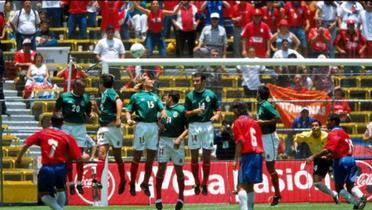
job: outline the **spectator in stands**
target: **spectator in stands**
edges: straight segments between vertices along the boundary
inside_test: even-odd
[[[174,8],[174,11],[170,11],[162,9],[160,9],[158,1],[152,1],[151,4],[151,9],[146,9],[141,6],[136,2],[134,2],[136,8],[140,10],[140,11],[148,16],[147,20],[148,26],[148,28],[146,38],[146,43],[147,55],[148,57],[152,57],[154,47],[156,44],[158,49],[160,57],[165,57],[166,55],[166,46],[163,34],[163,26],[164,16],[174,16],[178,11],[180,7],[179,4]]]
[[[105,37],[106,35],[105,31],[108,26],[111,25],[114,27],[115,31],[114,36],[119,39],[121,39],[120,34],[119,15],[119,11],[122,5],[123,5],[123,1],[119,0],[121,1],[103,0],[105,1],[98,1],[102,18],[101,21],[101,31],[102,37]]]
[[[79,39],[86,39],[87,37],[87,7],[90,1],[69,0],[64,0],[64,4],[68,6],[68,10],[69,14],[68,21],[67,26],[68,24],[68,36],[71,40],[75,35],[76,26],[78,25],[79,27]]]
[[[104,59],[110,59],[125,58],[125,49],[121,39],[119,39],[114,37],[115,29],[113,26],[109,26],[106,28],[106,32],[107,36],[98,41],[97,45],[95,46],[94,53],[96,54],[96,58],[97,62],[101,62]],[[121,81],[120,80],[121,75],[120,70],[114,69],[110,69],[109,72],[115,76],[114,89],[118,89],[120,85],[117,81]]]
[[[372,1],[366,1],[365,4],[365,10],[361,11],[360,16],[360,20],[362,27],[362,35],[366,38],[367,42],[367,46],[365,56],[366,54],[366,58],[372,58],[372,22],[371,18],[372,14]]]
[[[309,27],[307,28],[308,30],[304,32],[307,34],[308,34],[309,30],[314,27],[316,26],[316,21],[315,17],[317,9],[316,3],[318,2],[316,1],[301,1],[301,4],[306,7],[307,12],[305,16],[306,18],[309,22]]]
[[[148,18],[146,14],[141,12],[141,11],[134,6],[134,2],[129,2],[130,14],[132,18],[133,22],[133,27],[135,31],[135,38],[145,40],[146,36],[146,32],[148,27],[147,18]],[[142,7],[146,7],[146,1],[141,1],[141,5]]]
[[[31,49],[31,40],[29,39],[24,39],[23,42],[23,49],[20,50],[15,53],[14,58],[14,62],[15,66],[19,69],[19,72],[18,72],[21,79],[23,79],[26,75],[27,71],[29,68],[34,62],[34,58],[36,54],[36,52]]]
[[[26,100],[27,99],[31,96],[32,97],[35,97],[30,94],[32,94],[34,89],[50,89],[52,88],[51,83],[47,80],[49,80],[49,72],[47,67],[43,62],[43,56],[39,53],[37,53],[34,58],[35,62],[36,63],[31,65],[27,72],[27,80],[26,82],[24,91],[23,96]]]
[[[257,57],[263,58],[268,57],[269,57],[270,53],[270,45],[269,41],[271,37],[270,29],[268,25],[262,21],[262,11],[259,9],[254,9],[253,15],[252,17],[252,21],[245,26],[242,32],[242,55],[243,57],[247,57],[248,51],[247,49],[252,46],[255,47]]]
[[[119,16],[120,34],[121,38],[124,40],[130,39],[130,33],[129,33],[133,28],[133,20],[130,14],[130,10],[127,8],[129,3],[127,2],[123,2],[122,6],[119,11]]]
[[[223,7],[223,11],[224,25],[223,25],[226,31],[226,32],[228,39],[232,39],[233,37],[234,29],[234,25],[232,20],[233,14],[233,8],[237,3],[237,1],[233,0],[227,0],[229,1],[225,1],[230,5],[228,7],[226,6]]]
[[[312,69],[312,81],[314,82],[314,86],[316,90],[322,91],[326,91],[328,94],[333,89],[334,85],[332,78],[332,75],[336,73],[338,69],[336,66],[317,66]],[[322,54],[318,56],[318,59],[324,59],[328,58],[324,55]]]
[[[97,27],[97,11],[99,8],[99,6],[98,1],[94,0],[89,2],[87,6],[87,27]],[[93,39],[97,39],[98,37],[98,35],[96,31],[92,31],[91,34],[91,38]]]
[[[171,36],[171,27],[174,26],[175,26],[173,23],[174,17],[172,16],[166,16],[164,17],[163,34],[166,39],[169,39]],[[168,0],[163,0],[162,3],[162,9],[168,10],[169,11],[173,11],[179,2],[180,1]],[[177,30],[173,27],[174,31]],[[189,1],[184,1],[187,2]]]
[[[58,44],[55,35],[52,31],[49,30],[49,26],[48,22],[41,22],[40,26],[40,30],[36,33],[36,42],[38,47],[50,47],[57,46]]]
[[[238,65],[237,67],[237,71],[242,73],[242,85],[244,89],[244,97],[254,98],[257,96],[257,92],[258,88],[262,85],[260,80],[260,76],[261,72],[265,70],[265,66],[259,65]],[[253,46],[248,48],[248,54],[246,58],[253,59],[257,59],[255,51],[255,49]]]
[[[60,27],[62,26],[63,10],[63,2],[58,0],[49,1],[47,0],[43,0],[44,1],[41,1],[43,10],[46,11],[48,19],[50,20],[50,23],[51,27]]]
[[[351,111],[351,109],[348,102],[346,101],[335,101],[333,105],[333,110],[335,114],[339,115],[340,119],[342,122],[346,122],[350,121],[350,117],[349,115]],[[336,87],[334,90],[334,99],[337,100],[345,100],[345,94],[344,90],[340,87]]]
[[[0,100],[3,100],[0,102],[1,104],[1,113],[2,115],[6,115],[10,116],[11,115],[7,112],[7,108],[4,100],[4,96],[3,83],[4,79],[3,79],[5,71],[5,67],[4,60],[3,52],[0,48]]]
[[[317,11],[315,17],[318,18],[322,19],[322,25],[325,29],[326,27],[330,33],[332,38],[330,43],[328,43],[329,55],[330,59],[335,57],[334,47],[333,43],[336,38],[337,34],[337,23],[339,18],[337,14],[337,11],[339,7],[339,4],[335,1],[318,1],[317,4]]]
[[[23,8],[17,11],[14,17],[11,21],[11,23],[12,27],[16,34],[17,50],[20,50],[22,47],[23,40],[27,38],[31,40],[31,46],[34,51],[36,49],[35,36],[36,33],[38,29],[38,24],[40,24],[40,20],[38,12],[32,9],[32,4],[31,0],[27,0],[23,2]]]
[[[285,4],[283,17],[287,19],[290,29],[290,31],[296,35],[300,41],[301,45],[301,53],[305,56],[303,57],[307,57],[308,53],[307,39],[306,36],[305,31],[309,31],[310,24],[308,19],[306,15],[308,14],[307,8],[305,5],[301,5],[301,1],[289,1]]]
[[[12,27],[11,22],[15,16],[16,15],[16,11],[13,9],[13,5],[12,2],[8,1],[7,1],[4,6],[4,12],[6,23],[6,29],[8,29],[9,30],[7,39],[11,39],[9,40],[15,39],[15,33],[13,28]],[[5,31],[6,30],[2,31],[5,32]],[[2,38],[3,39],[5,36]]]
[[[291,49],[289,47],[289,41],[286,39],[282,39],[281,44],[280,43],[281,48],[274,53],[273,58],[288,58],[288,55],[290,54],[294,54],[298,57],[296,58],[304,58],[301,54],[296,51],[297,50]]]
[[[316,21],[316,27],[311,28],[308,37],[310,45],[310,49],[311,55],[312,58],[316,58],[321,54],[328,55],[328,50],[329,42],[330,42],[332,38],[328,28],[323,27],[322,20],[323,19],[317,18]]]
[[[263,21],[269,26],[271,33],[276,33],[277,31],[279,22],[281,19],[280,9],[276,7],[275,8],[274,1],[266,1],[266,5],[261,8],[264,18],[263,16]]]
[[[204,1],[202,5],[201,4],[201,9],[202,11],[206,10],[205,11],[206,16],[205,25],[211,25],[212,23],[212,16],[210,16],[214,13],[216,13],[219,15],[218,24],[219,25],[223,27],[224,27],[224,23],[223,8],[225,7],[229,8],[230,6],[230,5],[227,1],[215,0],[213,1]]]
[[[305,86],[304,88],[303,82],[303,78],[302,75],[298,74],[294,74],[296,75],[292,76],[292,79],[290,83],[288,88],[290,88],[296,91],[301,92],[308,90]]]
[[[188,56],[193,58],[193,50],[195,46],[196,34],[196,29],[199,22],[196,18],[197,10],[196,6],[188,1],[181,1],[179,10],[176,15],[176,20],[172,19],[174,25],[176,30],[176,46],[177,50],[176,51],[177,57],[183,57],[184,53],[184,49],[187,41],[188,49]]]
[[[221,127],[216,134],[214,143],[217,145],[216,152],[216,156],[218,160],[232,160],[234,157],[235,146],[231,127],[231,123],[230,123],[225,120],[223,120],[221,124]]]
[[[204,58],[206,57],[210,57],[211,49],[216,49],[220,52],[222,52],[222,57],[226,57],[227,43],[227,38],[225,29],[222,26],[218,25],[220,17],[221,16],[217,13],[212,13],[211,16],[212,25],[206,25],[203,29],[200,36],[198,45],[194,48],[194,57]]]
[[[338,16],[340,17],[338,20],[339,29],[343,31],[344,30],[348,30],[348,23],[347,25],[348,20],[354,20],[354,23],[357,23],[359,27],[360,23],[360,14],[363,9],[363,6],[357,1],[343,1],[340,5],[339,9],[338,10]]]
[[[75,80],[80,79],[84,79],[88,77],[87,73],[79,66],[74,62],[72,64],[71,80],[71,84],[70,86],[71,90],[73,86]],[[67,67],[57,73],[57,77],[65,79],[64,80],[64,92],[66,92],[68,87],[69,68],[69,66],[67,66]]]
[[[273,35],[270,40],[270,47],[273,52],[275,52],[279,49],[281,49],[282,42],[284,39],[288,41],[288,47],[297,51],[299,46],[300,46],[300,42],[299,40],[294,33],[290,32],[288,26],[288,21],[284,19],[282,19],[279,23],[278,28],[279,26],[279,31],[274,34]]]
[[[363,137],[363,140],[367,141],[371,141],[372,139],[372,122],[369,122],[369,124],[367,126],[365,133],[364,132],[362,139]]]
[[[242,44],[241,33],[245,25],[251,21],[251,19],[252,13],[254,9],[251,3],[244,1],[239,1],[239,3],[233,6],[233,15],[232,20],[234,24],[234,28],[233,47],[233,57],[238,58],[243,57],[241,56],[242,48]]]

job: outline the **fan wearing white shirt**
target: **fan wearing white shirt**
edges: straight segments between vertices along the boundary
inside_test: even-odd
[[[260,76],[260,72],[265,70],[265,66],[259,65],[239,65],[237,66],[237,70],[242,76],[242,85],[244,89],[244,96],[249,98],[253,97],[254,99],[257,95],[257,91],[259,87],[260,86],[261,86]],[[249,59],[258,59],[256,56],[255,48],[251,46],[248,50],[248,54],[246,58]]]
[[[294,53],[292,54],[296,54],[297,58],[305,58],[302,55],[295,50],[289,48],[289,41],[287,39],[283,39],[282,42],[281,49],[276,51],[273,56],[273,58],[288,58],[288,55]]]
[[[366,57],[368,58],[372,58],[372,2],[370,1],[366,1],[365,4],[365,10],[361,11],[360,16],[360,21],[362,25],[362,29],[361,31],[363,36],[366,38],[367,42],[367,46]]]

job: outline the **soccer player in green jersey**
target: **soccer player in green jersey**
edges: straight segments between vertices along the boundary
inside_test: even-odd
[[[147,196],[151,195],[148,182],[151,175],[153,162],[157,152],[158,134],[159,128],[157,124],[159,111],[161,114],[161,118],[164,119],[168,117],[159,96],[152,92],[154,81],[147,77],[143,77],[142,85],[139,85],[141,90],[131,96],[130,101],[127,107],[126,114],[127,124],[130,126],[136,124],[134,131],[134,139],[133,144],[134,152],[130,170],[131,181],[130,184],[130,194],[135,197],[136,193],[135,184],[140,159],[145,148],[147,151],[147,155],[145,167],[145,174],[144,179],[140,186],[141,188]],[[138,117],[135,122],[131,115],[135,112]]]
[[[62,111],[63,116],[65,121],[62,127],[65,132],[73,136],[77,143],[82,152],[86,147],[86,137],[87,133],[85,124],[87,117],[93,117],[91,111],[91,103],[88,94],[85,93],[85,89],[86,85],[84,81],[80,79],[76,79],[73,85],[73,88],[71,92],[65,92],[60,95],[56,102],[54,112],[56,113]],[[77,180],[76,187],[79,193],[82,194],[84,193],[82,182],[83,170],[83,162],[77,162],[76,166],[77,176]],[[70,193],[71,195],[75,195],[75,184],[73,180],[72,173],[72,161],[67,164]]]
[[[93,103],[95,109],[99,114],[99,119],[100,127],[97,133],[98,159],[96,176],[96,180],[93,180],[97,188],[102,188],[101,182],[101,178],[104,166],[104,162],[110,145],[111,145],[113,152],[114,157],[117,164],[118,170],[120,177],[120,182],[118,190],[118,193],[121,194],[125,191],[125,186],[126,182],[125,175],[125,166],[121,155],[122,141],[123,132],[121,126],[121,113],[123,105],[122,101],[119,96],[113,88],[114,76],[110,74],[103,74],[100,78],[100,85],[101,95],[100,104],[98,109],[97,103]]]
[[[159,122],[160,126],[160,136],[157,159],[158,159],[159,165],[158,171],[156,175],[156,202],[155,204],[157,209],[160,210],[163,208],[162,201],[161,190],[167,163],[171,159],[174,165],[177,177],[178,186],[179,190],[179,197],[176,204],[175,209],[178,210],[182,209],[184,200],[184,194],[183,194],[185,186],[184,181],[184,177],[183,168],[185,157],[183,140],[187,134],[186,123],[187,123],[185,115],[185,106],[178,104],[180,96],[178,92],[170,91],[165,97],[166,106],[166,110],[168,117],[164,119]]]
[[[258,90],[257,98],[258,102],[257,123],[258,122],[261,128],[263,136],[262,135],[263,140],[265,155],[266,166],[269,173],[271,177],[271,181],[275,191],[275,194],[272,199],[271,206],[278,205],[281,198],[279,187],[278,175],[275,169],[275,161],[277,158],[277,153],[279,145],[279,138],[276,132],[276,123],[280,120],[280,115],[273,105],[268,101],[269,96],[270,98],[270,93],[269,89],[265,86],[260,86]]]
[[[206,83],[206,76],[201,73],[193,73],[192,79],[194,90],[187,94],[185,100],[186,116],[189,122],[188,146],[191,151],[191,167],[195,182],[194,191],[196,195],[200,194],[200,187],[201,185],[203,195],[208,195],[207,187],[208,177],[209,179],[211,153],[213,149],[214,135],[214,128],[212,123],[218,121],[221,116],[220,106],[216,94],[209,89],[205,89]],[[199,175],[199,166],[198,162],[199,156],[199,149],[203,148],[203,178],[202,183],[200,186]]]

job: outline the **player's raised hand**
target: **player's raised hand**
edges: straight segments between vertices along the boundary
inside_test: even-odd
[[[133,126],[136,122],[134,120],[130,119],[128,121],[127,119],[127,123],[129,126]]]
[[[311,156],[306,159],[306,163],[311,164],[309,163],[313,162],[313,158],[314,160],[313,156]]]
[[[167,114],[165,110],[162,110],[161,113],[161,119],[167,119],[168,115],[167,117]]]

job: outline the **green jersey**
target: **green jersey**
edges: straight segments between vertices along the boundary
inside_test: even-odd
[[[214,92],[208,89],[206,89],[201,92],[196,92],[195,90],[188,93],[185,98],[185,107],[187,111],[190,111],[199,108],[203,108],[204,112],[202,114],[189,117],[188,121],[191,123],[194,122],[208,122],[213,115],[213,112],[218,110],[221,108],[220,107],[217,96]]]
[[[107,125],[115,120],[116,120],[116,115],[117,111],[116,104],[116,100],[119,99],[119,96],[113,88],[108,88],[101,94],[100,107],[100,114],[99,121],[100,125],[104,126]]]
[[[82,124],[86,122],[86,115],[90,116],[91,110],[91,103],[87,94],[83,94],[82,96],[77,96],[75,95],[71,92],[65,92],[61,94],[57,100],[55,106],[56,110],[62,110],[62,113],[64,117],[64,121],[69,123],[73,123]]]
[[[171,137],[173,138],[181,135],[185,129],[186,123],[185,111],[185,107],[184,106],[179,104],[176,104],[170,107],[167,106],[165,110],[166,110],[168,118],[162,120],[162,124],[164,125],[165,129],[165,131],[160,134],[160,136]]]
[[[136,93],[131,96],[129,104],[127,106],[127,111],[130,112],[135,112],[137,116],[138,116],[137,121],[146,122],[157,122],[158,117],[158,112],[163,110],[165,108],[164,107],[159,97],[155,93],[141,90],[143,91],[141,91]]]
[[[278,112],[272,104],[266,100],[262,101],[257,104],[259,105],[257,115],[257,119],[264,120],[270,120],[274,118],[278,119],[280,118],[280,114]],[[273,133],[276,129],[276,124],[269,124],[267,125],[261,125],[262,134],[268,134]]]

